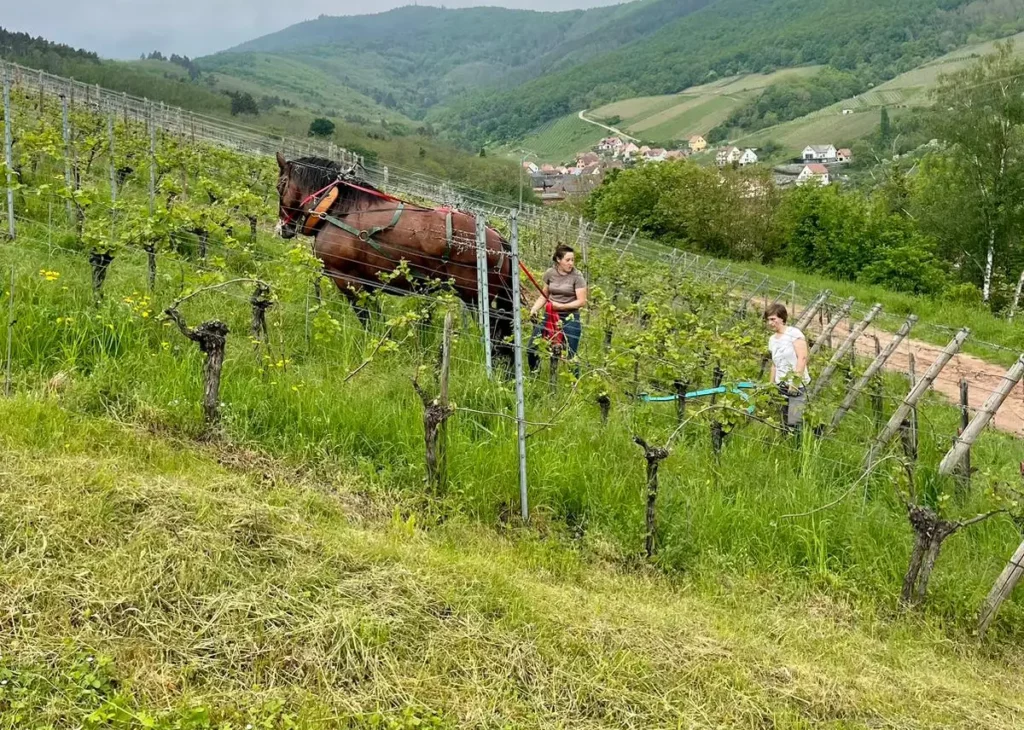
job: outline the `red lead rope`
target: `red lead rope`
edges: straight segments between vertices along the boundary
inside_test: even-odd
[[[561,329],[558,325],[558,316],[549,297],[545,297],[546,301],[545,310],[546,314],[544,324],[544,329],[543,336],[554,344],[558,345],[562,344],[563,333]],[[544,296],[543,289],[537,282],[529,270],[519,261],[519,267],[542,296]]]

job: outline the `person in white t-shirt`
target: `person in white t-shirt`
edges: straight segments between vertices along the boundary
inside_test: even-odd
[[[806,401],[806,387],[810,381],[808,366],[808,350],[806,338],[799,329],[787,325],[788,313],[784,305],[774,303],[765,310],[765,320],[768,326],[773,332],[769,339],[768,346],[772,357],[771,380],[786,398],[786,403],[783,409],[783,422],[786,428],[790,430],[800,425],[804,406]]]

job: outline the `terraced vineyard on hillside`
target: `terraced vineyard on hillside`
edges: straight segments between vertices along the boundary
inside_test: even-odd
[[[395,507],[392,529],[413,539],[417,525],[472,519],[553,551],[561,540],[598,553],[625,572],[655,570],[718,586],[740,579],[764,581],[792,592],[816,591],[885,622],[897,607],[912,609],[959,641],[970,634],[980,605],[1019,540],[1014,495],[1024,443],[1000,431],[985,432],[973,446],[974,476],[957,481],[936,468],[956,438],[962,414],[934,395],[919,401],[915,426],[878,442],[873,472],[865,473],[865,456],[912,387],[903,373],[866,372],[872,357],[849,359],[855,340],[841,334],[839,309],[823,294],[812,308],[792,290],[772,290],[651,242],[606,238],[546,211],[511,212],[489,200],[392,170],[385,190],[418,203],[468,205],[514,243],[526,268],[539,274],[557,243],[576,243],[591,293],[580,360],[565,363],[545,340],[535,343],[544,364],[517,389],[500,369],[488,375],[477,310],[456,300],[436,270],[414,297],[367,296],[360,304],[378,312],[365,330],[301,241],[275,239],[277,166],[256,138],[239,135],[230,148],[192,137],[172,112],[146,121],[121,112],[116,94],[80,100],[67,116],[75,134],[64,134],[64,100],[23,80],[11,92],[16,162],[15,239],[0,250],[10,325],[0,338],[0,352],[10,348],[10,388],[29,403],[205,443],[260,467],[262,491],[281,487],[271,463],[287,463],[312,479],[346,469],[364,501],[387,497]],[[422,678],[408,679],[429,653],[431,670],[463,678],[466,665],[445,663],[401,631],[421,619],[446,621],[462,611],[458,596],[399,619],[345,613],[335,569],[359,581],[379,568],[345,561],[326,570],[325,544],[292,526],[335,519],[315,498],[296,513],[290,491],[273,509],[233,505],[216,529],[191,524],[190,488],[164,493],[125,489],[119,478],[105,501],[103,476],[79,489],[91,496],[61,512],[75,527],[31,565],[4,560],[16,586],[31,572],[44,588],[11,597],[19,640],[5,650],[0,671],[48,678],[47,661],[76,673],[96,646],[166,706],[228,689],[249,701],[269,686],[283,713],[392,713],[422,694]],[[816,392],[799,438],[781,426],[779,391],[763,381],[765,336],[760,308],[787,299],[821,347],[813,365]],[[107,530],[158,535],[161,544],[133,555],[182,554],[134,572],[130,594],[100,591],[75,557],[115,544]],[[196,580],[204,569],[189,561],[213,556],[289,590],[212,610],[227,579]],[[0,502],[0,519],[20,526],[14,556],[22,557],[54,505],[27,482]],[[681,718],[686,696],[638,710],[587,699],[576,712],[599,723],[656,725]],[[922,549],[906,516],[956,526],[932,573],[913,569]],[[427,470],[425,417],[440,407],[447,422],[440,458],[448,477]],[[488,725],[478,704],[462,707],[449,693],[428,695],[453,726]],[[1024,607],[1010,599],[993,625],[997,646],[1017,642],[1024,633]],[[523,602],[484,597],[482,614],[499,623],[521,617]],[[25,692],[63,722],[64,695],[36,682]],[[979,715],[972,702],[935,711],[942,721],[967,726]],[[555,713],[538,698],[531,712],[514,702],[521,724],[541,727]],[[210,397],[213,343],[200,333],[221,333],[222,381]],[[289,613],[255,619],[255,612],[286,605],[309,614],[300,631]],[[988,716],[1009,728],[1018,702],[1012,696]],[[119,686],[101,671],[82,703]],[[832,715],[797,703],[794,726]],[[82,505],[108,516],[113,526],[80,524]],[[549,696],[512,666],[519,694]],[[842,419],[835,417],[853,382],[863,389]],[[338,695],[337,686],[365,687],[386,677],[369,695]],[[417,581],[385,589],[402,606]],[[402,654],[401,662],[384,653],[397,635]],[[487,676],[494,660],[482,660],[473,677]],[[301,552],[308,573],[289,571]],[[378,169],[359,182],[385,184]],[[102,702],[113,723],[126,715]],[[967,529],[966,521],[979,513],[990,517]],[[231,633],[253,625],[258,638]],[[382,258],[381,283],[394,271]],[[58,418],[47,429],[71,432]]]

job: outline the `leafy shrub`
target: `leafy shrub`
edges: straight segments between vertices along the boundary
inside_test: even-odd
[[[927,246],[909,244],[894,248],[882,249],[878,258],[862,270],[859,280],[865,283],[880,285],[894,291],[926,295],[935,295],[943,291],[948,285],[948,277],[933,252]]]

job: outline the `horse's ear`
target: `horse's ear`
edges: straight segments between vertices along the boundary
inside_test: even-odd
[[[286,169],[288,164],[286,159],[283,154],[279,151],[276,155],[277,162],[279,166],[279,170],[283,173]]]

